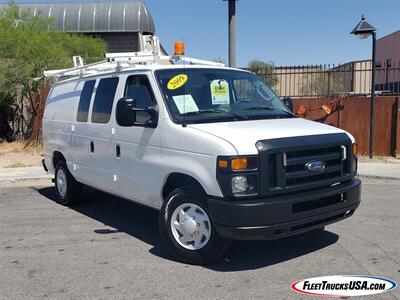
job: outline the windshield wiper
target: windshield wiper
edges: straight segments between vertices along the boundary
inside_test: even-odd
[[[246,108],[246,110],[277,110],[291,116],[295,116],[293,114],[285,110],[271,106],[262,106],[258,107],[254,107]]]
[[[225,113],[235,117],[238,117],[242,119],[248,119],[248,116],[243,115],[231,112],[226,111],[221,109],[201,109],[201,110],[190,112],[178,114],[178,116],[188,116],[199,115],[205,113]]]

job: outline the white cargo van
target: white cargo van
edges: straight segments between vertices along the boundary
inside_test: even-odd
[[[175,258],[189,263],[206,264],[218,259],[228,248],[232,239],[275,239],[318,229],[352,215],[360,203],[360,181],[355,178],[357,167],[356,146],[354,138],[348,133],[337,128],[295,117],[268,86],[254,74],[243,70],[227,68],[215,63],[201,61],[178,56],[169,58],[161,56],[154,49],[148,53],[109,56],[108,62],[48,73],[56,77],[72,77],[53,85],[48,97],[44,115],[43,132],[45,151],[44,168],[55,174],[55,186],[59,203],[68,206],[81,199],[82,186],[87,185],[103,191],[159,210],[159,228],[164,245]]]

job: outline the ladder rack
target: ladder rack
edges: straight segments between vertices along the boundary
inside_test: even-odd
[[[120,72],[128,68],[133,68],[148,65],[160,65],[184,63],[192,65],[203,65],[223,67],[226,66],[224,64],[210,61],[197,59],[184,56],[172,56],[162,55],[158,37],[154,36],[149,36],[143,35],[142,37],[144,45],[144,51],[121,53],[106,53],[105,56],[106,59],[92,64],[84,65],[83,60],[80,56],[73,56],[74,68],[58,70],[52,70],[44,71],[44,77],[51,78],[60,79],[72,77],[82,77],[88,75],[101,73],[109,71]]]
[[[127,53],[122,56],[115,56],[112,52],[105,55],[107,59],[102,61],[86,65],[81,65],[70,69],[52,70],[44,71],[44,76],[47,77],[58,78],[58,79],[66,77],[78,76],[82,77],[88,75],[111,71],[120,72],[124,69],[128,68],[132,68],[145,65],[168,64],[187,63],[191,65],[203,65],[223,67],[225,66],[224,64],[215,62],[197,59],[184,56],[161,56],[155,57],[152,55],[137,55],[137,54],[130,56],[126,55]]]

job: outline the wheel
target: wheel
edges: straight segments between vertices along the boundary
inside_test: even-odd
[[[79,198],[79,195],[82,189],[82,185],[75,180],[70,173],[64,161],[60,161],[56,164],[55,173],[55,188],[57,196],[57,202],[63,205],[68,206],[73,204],[77,202]]]
[[[159,220],[159,227],[162,240],[166,248],[175,259],[187,263],[201,265],[208,264],[215,261],[223,255],[229,248],[231,244],[231,240],[221,237],[215,229],[211,218],[207,210],[207,202],[203,191],[199,188],[190,186],[179,188],[168,195],[160,211]]]

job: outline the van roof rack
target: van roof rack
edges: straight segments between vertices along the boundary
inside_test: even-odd
[[[146,65],[153,65],[162,64],[166,65],[171,64],[186,63],[192,65],[203,65],[225,67],[223,63],[197,59],[184,56],[172,56],[164,55],[161,49],[159,39],[157,36],[149,35],[141,35],[141,48],[144,50],[137,52],[115,53],[106,53],[105,56],[106,59],[95,63],[85,65],[81,56],[73,56],[74,67],[69,69],[53,70],[44,71],[44,77],[51,78],[60,79],[72,77],[79,77],[111,71],[120,72],[125,69]]]

